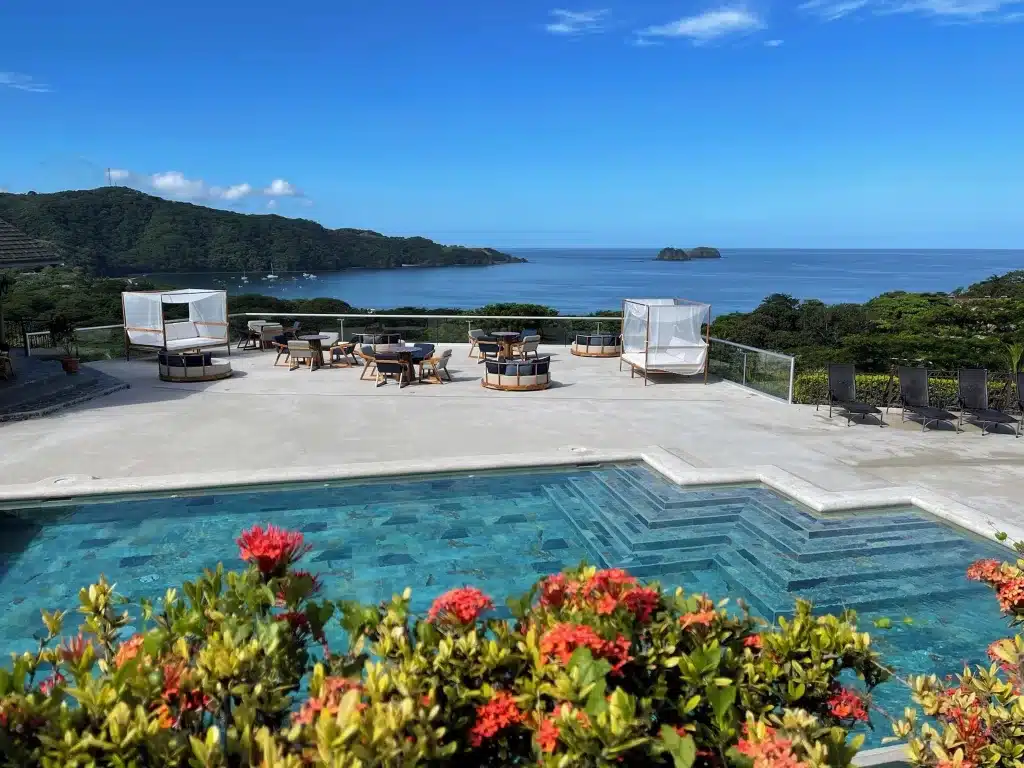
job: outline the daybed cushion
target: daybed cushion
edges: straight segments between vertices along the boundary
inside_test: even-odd
[[[206,337],[192,337],[167,341],[166,346],[168,350],[182,350],[220,346],[226,346],[225,340]]]
[[[622,359],[633,367],[641,370],[662,371],[687,375],[692,375],[703,372],[707,353],[707,346],[698,347],[691,346],[686,348],[678,347],[670,351],[659,351],[649,352],[646,357],[643,352],[622,353]]]

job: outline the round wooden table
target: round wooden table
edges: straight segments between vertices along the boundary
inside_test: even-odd
[[[513,348],[515,344],[519,342],[522,335],[518,332],[496,332],[489,334],[496,339],[502,348],[502,353],[505,358],[514,358]]]
[[[314,354],[314,367],[316,368],[325,366],[321,341],[332,337],[327,334],[311,334],[299,336],[298,339],[309,342]]]

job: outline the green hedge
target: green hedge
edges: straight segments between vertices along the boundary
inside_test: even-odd
[[[857,396],[860,401],[879,406],[891,405],[896,403],[899,393],[898,377],[887,374],[858,374],[856,378]],[[794,402],[810,404],[825,403],[828,391],[827,374],[824,370],[799,374],[794,381]],[[930,399],[933,406],[947,408],[955,404],[957,396],[957,381],[953,378],[930,378]],[[1006,380],[989,379],[989,401],[992,406],[1006,407],[1015,401],[1014,393]]]

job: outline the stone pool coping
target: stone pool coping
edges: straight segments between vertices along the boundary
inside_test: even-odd
[[[299,483],[370,479],[443,473],[582,466],[600,463],[641,462],[682,487],[749,484],[763,485],[816,512],[825,514],[887,507],[914,506],[956,526],[991,540],[997,531],[1008,533],[1008,541],[1024,540],[1024,527],[1004,523],[981,511],[916,485],[834,492],[825,490],[775,465],[761,465],[748,468],[695,468],[674,454],[656,445],[641,451],[621,451],[578,449],[564,451],[364,463],[319,467],[280,467],[271,473],[242,470],[141,477],[101,478],[77,475],[46,478],[34,483],[0,486],[0,504],[7,506],[113,495],[186,492]]]
[[[444,473],[585,466],[606,463],[641,462],[673,482],[684,487],[761,484],[814,511],[825,514],[857,510],[913,506],[957,526],[991,540],[996,531],[1005,531],[1011,540],[1024,540],[1024,528],[1002,523],[983,512],[916,485],[834,492],[828,491],[774,465],[761,465],[748,468],[696,468],[662,447],[653,446],[639,452],[580,449],[565,451],[365,463],[320,467],[282,467],[271,474],[236,471],[121,478],[100,478],[78,475],[48,478],[35,483],[0,486],[0,505],[9,506],[141,494],[226,490],[264,485],[386,478]],[[864,768],[892,768],[909,765],[905,746],[898,745],[865,750],[857,754],[853,763]]]

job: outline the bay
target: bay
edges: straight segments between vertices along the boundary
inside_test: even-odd
[[[500,302],[536,303],[556,308],[564,315],[619,309],[623,298],[682,297],[711,303],[714,314],[753,310],[767,294],[785,293],[801,299],[814,298],[830,303],[861,302],[887,291],[948,291],[1012,269],[1024,269],[1024,250],[834,250],[722,249],[723,259],[682,262],[656,262],[657,249],[501,249],[528,259],[529,263],[480,267],[416,268],[331,272],[309,277],[294,273],[281,273],[272,281],[259,274],[220,273],[188,273],[148,275],[150,279],[175,287],[222,288],[232,294],[257,293],[284,298],[332,297],[342,299],[359,308],[378,309],[405,307],[469,309]]]

